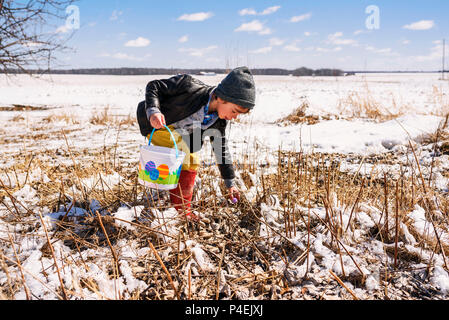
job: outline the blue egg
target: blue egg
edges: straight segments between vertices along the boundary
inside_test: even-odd
[[[160,174],[158,170],[154,169],[149,172],[150,178],[152,180],[156,180],[158,179]]]

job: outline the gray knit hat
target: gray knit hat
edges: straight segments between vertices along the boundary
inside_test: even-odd
[[[231,71],[227,76],[218,86],[215,91],[216,95],[222,99],[228,102],[233,103],[242,107],[249,109],[253,109],[255,105],[255,84],[252,75],[250,71],[247,67],[240,67]]]

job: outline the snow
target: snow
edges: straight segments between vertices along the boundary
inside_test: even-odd
[[[416,229],[416,231],[422,235],[427,238],[428,237],[432,238],[435,237],[435,230],[432,224],[426,218],[424,209],[418,205],[416,205],[414,211],[408,214],[408,216],[412,219],[414,228]]]
[[[135,208],[120,207],[117,212],[113,214],[114,217],[125,221],[116,220],[116,224],[129,230],[136,230],[134,229],[136,228],[129,223],[126,222],[133,222],[135,219],[140,217],[140,214],[143,208],[144,207],[133,207]]]
[[[380,288],[378,279],[376,279],[373,275],[369,275],[366,281],[366,286],[367,290],[372,291],[378,290]]]
[[[392,148],[390,144],[384,145],[391,137],[395,137],[395,145],[408,145],[408,141],[415,139],[425,133],[434,132],[443,118],[435,116],[415,116],[409,115],[382,123],[368,122],[361,120],[333,120],[322,122],[312,126],[304,125],[293,125],[286,127],[280,127],[276,125],[266,124],[262,127],[256,128],[254,122],[250,132],[245,128],[232,128],[230,141],[241,141],[243,136],[246,141],[260,141],[264,146],[274,149],[281,145],[287,150],[296,151],[300,150],[331,153],[352,153],[368,155],[387,152]]]
[[[440,266],[436,266],[433,272],[433,276],[431,278],[431,283],[442,290],[445,293],[449,292],[449,274]]]
[[[399,161],[415,163],[408,147],[410,140],[418,155],[420,165],[429,166],[435,158],[434,154],[420,145],[423,135],[435,132],[447,111],[449,88],[434,74],[368,74],[341,78],[256,76],[257,95],[255,109],[228,127],[229,146],[235,160],[254,155],[258,164],[264,164],[263,174],[277,173],[277,150],[331,153],[358,156],[383,155],[390,152],[402,154]],[[88,211],[74,204],[68,213],[62,206],[56,210],[38,207],[40,185],[51,183],[51,176],[39,169],[6,174],[20,165],[25,168],[29,163],[29,156],[35,154],[34,161],[69,168],[74,166],[69,150],[79,151],[87,161],[106,148],[113,148],[117,158],[101,160],[109,170],[115,165],[135,166],[139,148],[145,141],[135,125],[100,125],[89,122],[92,116],[107,109],[112,116],[135,118],[136,105],[144,99],[144,90],[148,81],[170,76],[138,76],[130,77],[57,75],[36,79],[20,75],[9,80],[0,76],[0,107],[18,104],[43,107],[40,111],[0,111],[0,179],[5,186],[15,190],[12,195],[17,200],[19,213],[27,213],[20,203],[31,210],[37,220],[32,237],[14,239],[25,274],[26,284],[34,299],[58,299],[60,283],[52,257],[43,256],[41,249],[46,243],[45,234],[37,213],[41,213],[48,230],[54,232],[57,220],[64,216],[77,217],[88,216]],[[300,233],[289,239],[299,253],[311,250],[299,265],[278,260],[274,268],[284,274],[293,285],[301,286],[307,270],[323,280],[331,270],[340,277],[360,275],[353,258],[367,277],[364,286],[357,288],[345,280],[345,284],[361,297],[365,295],[365,289],[371,293],[382,290],[378,266],[367,261],[389,261],[386,251],[393,247],[370,237],[370,230],[383,224],[383,212],[369,204],[361,202],[354,210],[346,238],[341,239],[351,257],[340,247],[340,255],[332,248],[332,237],[317,219],[326,220],[326,208],[312,207],[309,213],[317,235],[310,234],[310,248],[307,243],[308,233]],[[136,278],[131,262],[152,254],[149,247],[142,248],[134,241],[120,240],[115,244],[122,276],[116,279],[110,276],[111,254],[107,247],[75,253],[59,241],[53,243],[64,286],[77,293],[74,299],[106,299],[129,298],[133,292],[146,290],[148,284]],[[418,236],[435,240],[435,231],[423,208],[417,204],[413,211],[405,213],[410,221],[399,226],[403,236],[400,248],[421,258],[423,263],[413,265],[418,269],[433,265],[429,282],[443,294],[449,294],[449,278],[443,257],[419,246]],[[273,243],[282,239],[270,229],[283,230],[285,223],[280,199],[274,195],[259,205],[263,221],[259,233],[261,238],[272,237]],[[154,233],[160,243],[168,244],[179,235],[179,216],[175,208],[150,210],[154,218],[148,226],[162,233]],[[194,275],[217,271],[217,265],[203,242],[180,241],[180,250],[193,255],[182,272],[191,268]],[[396,119],[385,121],[353,117],[351,108],[357,98],[368,99],[380,107],[386,113],[401,113]],[[127,179],[114,171],[104,174],[99,172],[80,179],[83,189],[100,191],[113,189]],[[143,206],[125,205],[111,213],[117,226],[132,232],[140,231],[128,222],[145,221]],[[370,175],[374,167],[381,173],[399,174],[400,164],[361,163],[341,162],[341,171]],[[449,155],[440,155],[438,166],[434,168],[432,186],[443,192],[449,192],[449,180],[445,174],[449,168]],[[307,106],[305,113],[320,118],[315,125],[277,123],[301,105]],[[207,174],[196,180],[197,196],[212,194],[221,199],[220,181]],[[344,229],[348,226],[351,209],[339,205],[335,192],[330,193],[330,203]],[[0,219],[0,239],[6,239],[29,228],[24,224],[11,225]],[[256,199],[261,171],[248,176],[254,186],[244,191],[250,202]],[[6,195],[0,204],[0,218],[7,217],[14,203]],[[225,75],[197,77],[210,85],[216,85]],[[213,163],[209,144],[205,144],[205,149],[200,155],[202,162]],[[449,233],[436,224],[436,231],[444,244],[449,243]],[[8,241],[0,249],[15,262],[14,253]],[[99,201],[93,199],[89,206],[91,212],[99,211],[102,207]],[[224,290],[228,273],[222,269],[220,289]],[[7,275],[0,268],[0,288],[7,282]],[[162,259],[167,258],[173,249],[169,246],[160,253]],[[13,298],[26,299],[25,289],[21,288]],[[12,266],[9,270],[14,277],[20,278],[18,267]],[[44,118],[64,116],[68,116],[47,124]],[[69,194],[77,196],[82,193],[74,185]],[[297,206],[295,210],[308,213],[309,208]],[[249,293],[243,290],[236,297],[249,297]],[[404,176],[411,176],[410,168],[404,168]],[[254,274],[266,274],[259,266]],[[87,278],[93,281],[89,286],[82,285]],[[435,98],[435,90],[441,93],[441,100]],[[86,264],[68,264],[72,259]],[[85,169],[82,162],[75,162],[76,166]],[[243,180],[237,169],[237,181]],[[24,120],[13,120],[21,115]],[[68,141],[64,140],[63,129]],[[395,223],[390,216],[391,226]]]

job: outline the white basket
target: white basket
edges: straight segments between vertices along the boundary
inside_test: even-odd
[[[173,135],[169,128],[165,126],[174,142],[175,149],[171,148],[150,145],[155,130],[154,129],[149,140],[149,145],[140,147],[139,175],[138,179],[140,183],[148,187],[159,190],[171,190],[177,187],[184,159],[186,155],[183,151],[179,151]]]

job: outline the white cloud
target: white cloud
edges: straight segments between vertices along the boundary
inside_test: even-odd
[[[263,25],[260,21],[256,20],[254,20],[251,22],[242,24],[241,26],[234,30],[237,32],[243,32],[241,31],[250,32],[260,31],[263,29]]]
[[[280,6],[273,6],[271,7],[270,7],[266,9],[262,12],[261,11],[260,15],[268,15],[274,13],[280,9],[282,7]]]
[[[388,54],[392,52],[392,49],[390,48],[385,48],[383,49],[379,49],[374,52],[378,53],[383,54]]]
[[[328,38],[335,38],[342,37],[343,35],[343,33],[341,32],[337,32],[328,36],[330,37]]]
[[[371,46],[367,46],[364,48],[368,51],[370,51],[379,54],[387,56],[399,56],[399,54],[395,52],[393,52],[391,48],[387,48],[379,49]]]
[[[123,13],[123,11],[114,10],[112,13],[112,14],[110,18],[111,21],[115,21],[118,20],[119,16],[121,16]]]
[[[301,48],[297,47],[295,44],[292,44],[285,46],[284,49],[286,51],[294,52],[298,52],[301,51]]]
[[[64,33],[68,33],[70,30],[70,28],[69,28],[65,25],[58,27],[55,32],[57,34]]]
[[[355,30],[353,34],[355,35],[366,34],[370,32],[367,30]]]
[[[187,53],[192,56],[199,57],[201,57],[210,52],[218,48],[218,47],[219,46],[214,45],[204,48],[181,48],[177,51],[184,53]]]
[[[113,58],[114,59],[120,60],[139,61],[143,61],[151,56],[151,54],[148,54],[142,57],[137,57],[123,53],[117,53],[110,55],[112,54],[106,53],[102,53],[104,54],[99,55],[99,57]]]
[[[239,11],[239,15],[243,16],[246,15],[257,15],[257,13],[254,9],[250,8],[247,8],[243,9]]]
[[[404,45],[406,45],[410,44],[410,40],[403,40],[401,43]]]
[[[290,20],[290,22],[294,23],[302,21],[309,19],[313,15],[310,13],[308,13],[303,15],[297,16],[293,16]]]
[[[317,36],[318,34],[318,32],[312,32],[306,31],[305,33],[304,31],[304,36],[306,37]]]
[[[187,35],[186,35],[182,36],[182,37],[178,39],[178,42],[183,43],[187,42],[189,39]]]
[[[261,35],[265,35],[270,34],[272,33],[270,29],[265,27],[259,20],[254,20],[250,22],[242,24],[242,25],[233,31],[238,32],[256,32],[260,34]]]
[[[435,25],[434,21],[432,20],[423,20],[407,25],[403,26],[404,29],[415,30],[427,30],[432,29]]]
[[[250,53],[257,54],[264,54],[268,53],[272,51],[272,47],[271,46],[269,47],[265,47],[251,51],[250,52]]]
[[[258,33],[261,35],[267,35],[272,34],[272,30],[269,28],[265,28]]]
[[[281,7],[282,6],[273,6],[266,8],[266,9],[259,13],[255,10],[252,8],[246,8],[239,11],[239,15],[243,16],[246,15],[267,15],[272,14],[278,11]]]
[[[43,44],[44,43],[36,42],[28,41],[30,42],[26,42],[22,44],[22,46],[30,48],[42,46]]]
[[[343,33],[341,32],[337,32],[328,36],[328,43],[330,43],[334,45],[357,45],[357,41],[356,41],[352,39],[342,39]]]
[[[356,44],[356,41],[352,39],[335,39],[334,41],[333,39],[333,44],[338,45],[347,45]]]
[[[285,42],[286,41],[278,38],[271,38],[270,41],[270,46],[282,46]]]
[[[431,48],[431,50],[429,54],[424,56],[414,56],[413,55],[412,60],[419,62],[434,61],[441,61],[442,57],[443,47],[443,45],[440,41],[440,43]],[[449,52],[449,46],[447,43],[445,47],[446,52]]]
[[[125,45],[127,47],[147,47],[151,42],[150,40],[142,37],[138,37],[137,39],[128,41]]]
[[[122,60],[126,60],[141,61],[142,59],[143,58],[139,58],[123,53],[118,53],[111,56],[114,58]]]
[[[191,22],[202,21],[206,20],[210,18],[214,15],[212,12],[198,12],[200,13],[186,14],[185,14],[179,17],[177,20],[182,21],[189,21]]]
[[[337,47],[330,49],[332,48],[324,48],[318,47],[314,49],[316,50],[314,51],[318,52],[322,52],[326,53],[331,52],[337,52],[342,51],[342,48],[341,47]]]

